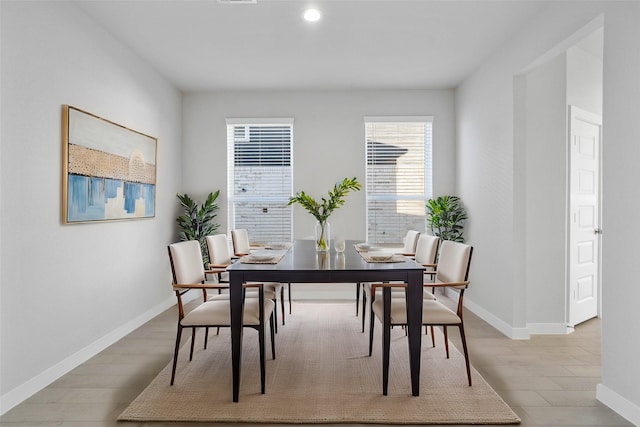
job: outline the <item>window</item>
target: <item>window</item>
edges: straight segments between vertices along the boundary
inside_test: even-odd
[[[252,242],[267,242],[290,241],[292,237],[292,207],[286,205],[292,194],[292,141],[293,119],[227,119],[228,173],[228,229],[247,228]]]
[[[366,147],[366,189],[367,211],[367,240],[374,243],[396,243],[401,242],[408,229],[425,230],[425,203],[432,195],[432,117],[365,117]]]

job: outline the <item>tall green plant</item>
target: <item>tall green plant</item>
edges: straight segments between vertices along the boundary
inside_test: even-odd
[[[427,226],[435,236],[441,237],[441,239],[459,242],[464,242],[463,232],[464,222],[467,218],[466,211],[461,205],[460,197],[454,196],[441,196],[434,199],[429,199],[426,204],[427,216]]]
[[[203,261],[206,266],[209,262],[208,253],[206,246],[206,236],[214,234],[220,226],[214,222],[218,208],[216,201],[219,195],[219,190],[209,194],[201,206],[196,202],[187,194],[177,194],[177,197],[185,211],[185,213],[179,216],[176,220],[181,230],[179,234],[180,241],[195,240],[199,241],[203,256]]]
[[[342,181],[335,184],[333,189],[328,192],[328,198],[323,197],[320,202],[317,201],[303,191],[299,192],[294,196],[289,199],[288,206],[297,203],[304,207],[319,222],[321,229],[320,235],[317,237],[316,246],[322,250],[328,250],[329,246],[329,242],[325,230],[326,224],[329,217],[333,211],[345,203],[345,197],[352,191],[359,191],[361,186],[356,177],[352,178],[344,178]]]
[[[357,182],[357,178],[345,178],[340,182],[335,184],[333,190],[328,192],[329,198],[321,198],[321,203],[318,202],[303,191],[298,193],[289,199],[288,206],[298,202],[302,206],[320,222],[326,222],[329,217],[334,210],[345,203],[344,199],[351,190],[358,191],[361,189],[361,184]]]

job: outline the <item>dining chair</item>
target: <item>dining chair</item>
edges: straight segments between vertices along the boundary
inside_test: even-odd
[[[444,240],[440,248],[440,253],[436,269],[434,282],[425,284],[426,287],[444,288],[448,287],[459,290],[459,297],[456,310],[452,310],[439,301],[429,297],[423,298],[422,324],[426,326],[441,326],[443,330],[447,359],[449,356],[447,326],[455,326],[459,328],[463,349],[469,387],[472,383],[469,358],[464,330],[463,311],[463,301],[464,293],[470,282],[468,278],[473,247],[462,243]],[[407,326],[406,299],[398,298],[379,298],[373,302],[371,308],[372,314],[384,324],[384,316],[389,315],[389,325],[393,326],[398,325]],[[390,283],[377,283],[372,285],[373,289],[388,287],[406,287],[406,284]],[[387,359],[387,365],[383,367],[383,384],[388,383],[388,372],[389,368]],[[370,334],[370,356],[372,347],[374,322],[372,322]],[[389,348],[382,350],[388,355]],[[387,330],[382,333],[389,333]]]
[[[206,245],[209,257],[209,268],[214,269],[218,269],[217,277],[218,283],[229,283],[228,274],[226,270],[232,263],[227,236],[224,234],[218,234],[214,235],[205,236]]]
[[[403,255],[413,257],[415,254],[418,241],[419,237],[421,233],[415,230],[409,230],[406,235],[404,239],[404,245],[399,253]]]
[[[233,263],[230,253],[227,236],[223,234],[206,236],[206,244],[210,261],[209,267],[217,272],[217,279],[219,283],[229,283],[228,273],[225,269]],[[277,282],[263,282],[264,297],[273,301],[276,305],[278,294],[281,296],[281,307],[284,325],[284,296],[281,290],[282,285]],[[255,296],[257,290],[247,289],[247,296]],[[277,334],[277,309],[274,314],[276,332]]]
[[[436,236],[420,234],[414,252],[414,260],[425,268],[424,283],[433,281],[434,270],[436,263],[440,238]],[[365,309],[367,305],[367,299],[370,307],[373,303],[375,298],[381,296],[381,288],[377,289],[376,293],[372,293],[372,283],[365,283],[363,294],[362,309],[363,314],[362,323],[362,331],[364,334],[365,324]],[[405,298],[404,288],[400,287],[391,287],[392,297],[398,297]],[[424,292],[424,298],[435,299],[433,292],[429,292],[425,287]],[[370,324],[374,323],[374,318],[369,309],[370,317]],[[432,341],[435,347],[433,335],[433,328],[431,328],[432,332]],[[370,334],[373,327],[370,325]],[[371,353],[371,347],[369,351]]]
[[[432,287],[431,291],[427,290],[427,285],[435,280],[435,276],[437,264],[438,252],[440,241],[440,237],[424,234],[419,237],[414,259],[417,263],[422,265],[425,269],[423,275],[425,288],[423,292],[423,298],[428,299],[436,299],[435,294],[435,287]],[[432,346],[435,347],[435,338],[433,326],[430,326],[431,334]],[[427,326],[425,326],[425,333],[427,333]]]
[[[428,282],[433,282],[435,275],[435,270],[437,266],[438,252],[440,242],[440,238],[437,236],[423,234],[419,236],[415,251],[414,261],[424,267],[425,284]],[[435,300],[435,288],[432,288],[430,295],[427,289],[424,290],[426,298],[432,296]]]
[[[403,240],[403,246],[397,246],[385,247],[383,250],[414,258],[419,237],[421,233],[416,230],[408,230]],[[362,332],[364,332],[365,315],[364,306],[366,305],[365,298],[365,294],[367,291],[366,287],[369,286],[365,283],[356,283],[356,317],[358,315],[360,300],[360,290],[362,286],[362,307],[363,305],[362,314],[363,317],[362,322]]]
[[[220,288],[221,284],[205,282],[205,272],[202,262],[202,254],[199,242],[194,240],[171,244],[167,246],[173,279],[172,285],[177,298],[178,312],[177,332],[170,384],[174,384],[178,357],[183,328],[188,328],[192,330],[189,361],[193,359],[194,344],[196,336],[196,330],[203,327],[207,330],[211,327],[231,327],[230,299],[224,299],[206,300],[206,294],[206,290]],[[248,288],[254,288],[258,290],[258,298],[246,298],[244,302],[243,321],[243,326],[257,330],[258,334],[261,375],[261,393],[265,394],[265,320],[269,318],[272,356],[275,360],[274,320],[272,314],[274,310],[274,303],[270,300],[264,298],[262,284],[258,283],[242,285]],[[187,313],[181,297],[191,289],[199,289],[203,291],[205,301]],[[205,348],[209,334],[205,333]]]
[[[231,231],[233,251],[236,257],[241,257],[251,253],[251,248],[249,236],[247,229],[233,229]],[[282,325],[285,325],[285,315],[283,286],[282,283],[274,282],[264,282],[265,295],[276,303],[278,295],[280,295],[281,303]],[[277,331],[277,307],[275,311],[276,323],[276,333]],[[290,287],[289,290],[289,296],[290,314],[291,312]],[[231,263],[231,257],[229,256],[228,262]],[[220,249],[222,249],[222,244],[220,243]],[[224,262],[227,262],[225,258]]]
[[[247,229],[232,229],[231,232],[234,255],[238,257],[250,254],[251,250],[249,237]]]

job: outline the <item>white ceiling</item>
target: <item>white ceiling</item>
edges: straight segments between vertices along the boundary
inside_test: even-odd
[[[493,1],[487,0],[257,0],[257,4],[232,4],[211,0],[73,0],[77,5],[100,25],[182,90],[232,90],[401,89],[451,88],[456,86],[491,54],[504,44],[544,6],[545,2],[532,0]],[[316,23],[304,22],[302,15],[307,6],[316,6],[324,16]]]

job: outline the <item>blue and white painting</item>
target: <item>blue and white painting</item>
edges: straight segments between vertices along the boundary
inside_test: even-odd
[[[65,106],[65,122],[67,126],[65,146],[65,198],[64,202],[66,223],[155,217],[156,139],[108,121],[70,106]]]

